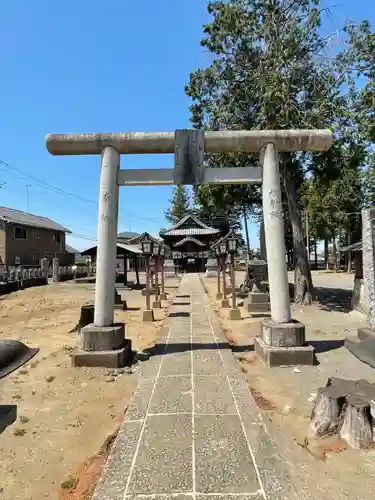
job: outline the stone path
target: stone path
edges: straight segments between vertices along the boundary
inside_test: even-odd
[[[130,405],[101,479],[92,500],[143,500],[149,497],[164,499],[174,498],[181,500],[191,498],[199,500],[216,499],[270,500],[297,499],[282,462],[269,435],[266,425],[248,389],[246,381],[228,345],[214,313],[209,305],[198,275],[190,274],[184,276],[150,360],[142,364],[139,385]]]

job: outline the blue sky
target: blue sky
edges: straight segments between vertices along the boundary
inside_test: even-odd
[[[145,0],[141,2],[122,0],[66,0],[62,2],[19,0],[1,2],[0,59],[1,71],[0,116],[0,205],[25,210],[29,207],[31,212],[50,217],[69,228],[73,234],[67,242],[80,249],[91,246],[96,236],[99,177],[99,157],[53,157],[45,150],[45,137],[48,133],[61,132],[171,131],[189,126],[189,100],[183,92],[191,71],[208,63],[208,57],[199,44],[202,34],[202,25],[209,21],[205,0]],[[148,231],[156,235],[160,227],[165,227],[164,212],[170,203],[171,187],[141,188],[121,188],[120,200],[119,231]],[[334,20],[328,22],[335,30],[345,19],[360,20],[367,17],[375,25],[375,7],[364,1],[339,0],[325,3],[333,6]],[[173,155],[122,156],[122,168],[160,168],[173,166]],[[252,246],[258,246],[257,228],[251,224],[250,231]]]

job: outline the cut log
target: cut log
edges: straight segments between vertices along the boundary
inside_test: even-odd
[[[91,305],[85,305],[81,307],[81,313],[79,321],[77,324],[71,331],[72,332],[78,331],[85,326],[94,322],[94,310],[95,306],[93,304]]]
[[[355,394],[347,396],[344,411],[344,415],[343,424],[339,435],[347,442],[350,447],[357,449],[364,449],[369,447],[373,440],[370,409],[370,404],[367,400],[360,396]]]
[[[311,437],[325,437],[337,433],[341,425],[341,419],[340,417],[342,409],[345,403],[345,396],[340,388],[333,385],[319,389],[317,398],[312,412],[310,426],[310,433]]]

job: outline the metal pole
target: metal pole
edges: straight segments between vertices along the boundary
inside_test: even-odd
[[[150,258],[149,256],[146,256],[145,262],[146,266],[146,310],[150,310],[151,309],[150,296],[150,260],[149,262]]]
[[[266,247],[269,278],[269,283],[272,320],[277,323],[288,323],[291,319],[288,276],[287,275],[283,212],[280,181],[278,150],[274,144],[268,144],[261,153],[261,162],[263,165],[263,174],[262,197]]]
[[[231,270],[232,290],[232,308],[235,309],[236,307],[236,296],[235,277],[235,259],[234,252],[232,252],[231,255]]]
[[[102,158],[100,182],[97,254],[94,325],[101,327],[113,325],[114,301],[114,290],[116,271],[117,233],[118,211],[118,191],[117,178],[120,162],[120,155],[114,148],[109,146],[104,149],[102,153]]]

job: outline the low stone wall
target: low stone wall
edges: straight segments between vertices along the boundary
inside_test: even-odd
[[[43,277],[37,277],[33,278],[27,278],[22,280],[12,281],[5,283],[0,283],[0,295],[6,294],[27,288],[39,286],[43,286],[48,284],[48,280]]]

